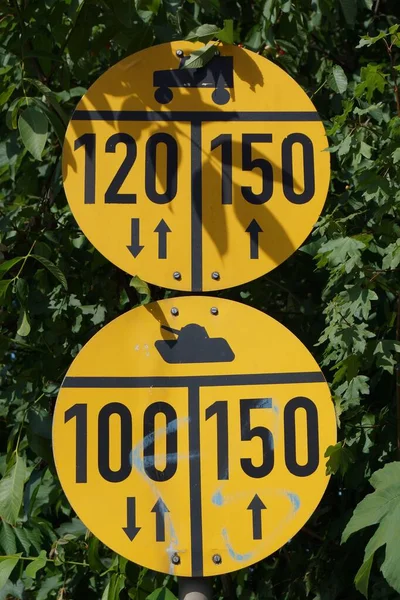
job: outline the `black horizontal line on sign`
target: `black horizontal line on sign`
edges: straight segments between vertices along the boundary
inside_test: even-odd
[[[317,383],[326,382],[322,372],[295,372],[293,373],[274,373],[218,375],[211,375],[142,377],[97,377],[89,376],[85,377],[75,376],[67,376],[64,380],[62,387],[69,388],[148,388],[152,387],[163,388],[186,387],[194,384],[200,387],[209,386],[254,385],[266,384],[271,385],[284,384]]]
[[[284,122],[297,121],[321,121],[318,113],[314,111],[300,111],[296,112],[286,111],[265,112],[207,111],[135,111],[123,110],[119,111],[107,110],[76,110],[72,116],[72,120],[86,120],[90,121],[94,120],[115,121],[173,121],[203,122],[220,121],[243,121],[247,122],[256,121]]]

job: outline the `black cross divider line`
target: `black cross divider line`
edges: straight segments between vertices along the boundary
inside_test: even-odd
[[[82,121],[158,121],[173,122],[178,121],[195,122],[199,123],[204,122],[220,122],[239,121],[250,122],[254,121],[281,122],[320,122],[321,119],[317,111],[151,111],[107,110],[76,110],[73,115],[71,120]]]
[[[136,377],[112,376],[66,376],[61,387],[68,388],[142,388],[163,387],[167,388],[182,387],[187,387],[193,384],[203,387],[213,386],[217,387],[237,385],[271,385],[313,383],[326,383],[325,377],[321,371],[304,371],[306,372],[268,373],[213,375],[173,376],[140,376]]]

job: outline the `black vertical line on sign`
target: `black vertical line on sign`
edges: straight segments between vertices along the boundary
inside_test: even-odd
[[[189,443],[189,474],[190,496],[190,531],[191,535],[192,577],[203,577],[203,552],[202,529],[201,480],[200,449],[200,417],[199,386],[195,384],[191,384],[188,388]]]
[[[201,121],[196,119],[191,122],[191,169],[192,173],[191,190],[191,253],[192,291],[202,291],[202,181],[201,148]]]

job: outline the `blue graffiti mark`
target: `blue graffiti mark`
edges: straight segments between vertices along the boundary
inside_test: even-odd
[[[229,541],[228,534],[226,530],[227,529],[222,529],[222,536],[224,540],[225,544],[230,556],[235,560],[241,562],[246,561],[251,559],[253,555],[253,553],[249,553],[241,554],[236,552],[231,545]]]
[[[176,453],[162,454],[153,455],[144,457],[142,463],[144,467],[151,466],[156,462],[167,461],[171,464],[175,464],[179,461],[192,458],[196,458],[200,455],[198,451],[192,452],[188,455],[178,454]]]
[[[146,457],[143,461],[142,456],[143,450],[151,444],[157,439],[162,436],[177,431],[179,425],[184,422],[188,422],[189,418],[185,417],[180,419],[175,419],[169,423],[168,423],[167,427],[160,428],[154,432],[149,434],[140,442],[132,449],[130,459],[131,465],[135,467],[138,471],[143,472],[144,468],[144,460],[148,464],[149,457]]]
[[[218,506],[222,506],[224,503],[224,498],[221,492],[221,490],[217,490],[212,497],[212,503]]]
[[[300,503],[301,504],[299,496],[297,494],[290,492],[286,492],[287,496],[292,504],[295,513],[296,512],[297,512],[300,507]]]
[[[271,407],[274,413],[277,415],[279,414],[279,406],[275,404],[272,404],[272,407]]]
[[[257,404],[255,405],[259,408],[271,408],[272,406],[272,398],[259,398]]]

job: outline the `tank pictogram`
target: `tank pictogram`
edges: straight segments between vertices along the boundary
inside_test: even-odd
[[[166,340],[156,340],[155,346],[164,361],[170,364],[178,364],[230,362],[234,361],[235,355],[226,339],[222,338],[210,338],[205,328],[197,324],[193,323],[185,326],[180,330],[162,325],[162,329],[178,336],[178,339]]]

